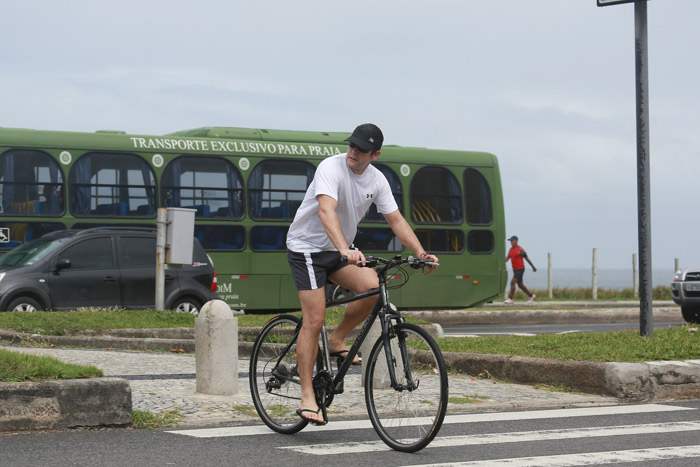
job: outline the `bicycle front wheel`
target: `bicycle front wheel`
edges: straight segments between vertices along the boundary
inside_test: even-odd
[[[300,318],[293,315],[281,315],[272,319],[263,327],[254,344],[250,359],[249,380],[252,399],[258,414],[266,425],[276,432],[287,434],[296,433],[309,424],[295,414],[301,397],[301,388],[297,369],[296,352],[296,340]]]
[[[366,403],[371,422],[381,439],[393,449],[405,452],[415,452],[427,446],[437,434],[443,422],[447,406],[448,394],[448,383],[446,366],[440,350],[432,337],[423,329],[413,324],[403,323],[395,326],[395,336],[391,340],[392,366],[395,371],[398,387],[392,388],[383,338],[379,338],[370,353],[365,378],[365,391]],[[407,355],[406,362],[401,355]],[[404,353],[401,348],[408,348]]]

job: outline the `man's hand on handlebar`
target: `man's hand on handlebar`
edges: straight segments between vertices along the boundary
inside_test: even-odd
[[[350,264],[358,265],[366,265],[366,260],[365,255],[359,250],[348,249],[343,251],[340,251],[341,257],[347,258],[347,262]]]
[[[434,263],[439,263],[439,259],[436,256],[426,252],[419,256],[421,259],[425,259],[429,260]],[[438,268],[437,264],[433,265],[426,265],[424,271],[426,271],[426,273],[430,273],[434,271]]]

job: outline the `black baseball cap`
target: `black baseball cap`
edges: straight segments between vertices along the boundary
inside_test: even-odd
[[[353,131],[352,135],[345,140],[346,141],[354,144],[364,151],[375,150],[380,150],[383,143],[383,135],[380,129],[374,124],[367,123],[360,125]]]
[[[514,235],[507,239],[509,241],[516,240],[517,242],[518,238],[518,237]]]

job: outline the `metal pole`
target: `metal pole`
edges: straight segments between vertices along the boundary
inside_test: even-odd
[[[636,124],[637,134],[637,175],[638,197],[638,239],[640,278],[640,335],[645,336],[653,336],[652,287],[650,193],[649,127],[648,50],[647,21],[647,1],[636,1],[635,7],[636,104],[637,118]]]
[[[552,254],[548,252],[548,296],[551,300],[553,298],[553,294],[552,267]]]
[[[633,253],[633,289],[634,297],[638,297],[639,295],[639,275],[638,268],[637,253]]]
[[[597,272],[598,274],[597,248],[593,248],[592,257],[592,297],[594,300],[597,299],[598,285],[598,277]]]
[[[164,309],[165,276],[166,238],[167,216],[167,208],[158,208],[157,215],[156,257],[156,273],[155,296],[155,307],[157,311],[163,311]]]

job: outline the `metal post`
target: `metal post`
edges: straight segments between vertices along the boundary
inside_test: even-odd
[[[597,277],[598,269],[597,252],[597,248],[593,248],[592,261],[592,297],[594,300],[597,299],[598,283],[598,275]]]
[[[633,253],[633,291],[634,297],[638,297],[639,295],[639,273],[638,268],[637,253]]]
[[[675,258],[674,261],[674,273],[680,270],[680,267],[679,258]]]
[[[548,295],[551,300],[553,297],[553,292],[552,271],[552,254],[548,252]]]
[[[167,208],[158,208],[157,215],[156,257],[156,273],[155,296],[155,307],[157,311],[164,311],[165,275],[166,241],[167,215]]]
[[[645,336],[653,336],[653,331],[651,239],[650,193],[649,123],[648,56],[647,15],[647,1],[636,1],[635,6],[635,60],[636,66],[637,154],[638,217],[638,239],[640,278],[640,335]]]

